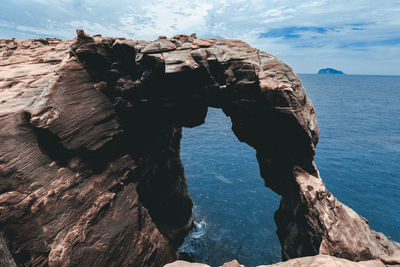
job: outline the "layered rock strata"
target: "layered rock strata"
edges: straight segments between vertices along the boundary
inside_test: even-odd
[[[176,250],[192,225],[191,209],[192,203],[188,195],[185,176],[179,153],[181,127],[194,127],[203,124],[208,107],[220,107],[232,122],[232,129],[238,139],[256,149],[261,174],[267,186],[283,197],[275,216],[283,259],[320,254],[332,255],[356,261],[374,259],[392,255],[399,249],[399,245],[383,235],[370,230],[366,220],[334,198],[325,188],[313,160],[319,135],[314,108],[299,80],[290,67],[271,55],[253,48],[241,41],[220,39],[198,39],[194,36],[178,35],[169,39],[162,37],[152,42],[90,36],[77,30],[77,39],[70,41],[50,39],[0,41],[0,124],[0,228],[8,248],[17,264],[37,266],[160,266],[174,260]]]

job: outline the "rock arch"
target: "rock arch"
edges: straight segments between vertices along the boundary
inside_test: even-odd
[[[181,127],[194,127],[204,122],[208,107],[220,108],[231,118],[233,131],[241,142],[245,142],[256,149],[261,174],[267,186],[283,197],[275,218],[284,259],[321,253],[357,260],[373,259],[391,255],[399,245],[383,235],[370,230],[366,220],[335,199],[325,188],[314,163],[315,147],[318,141],[318,127],[313,106],[299,80],[290,67],[271,55],[253,48],[241,41],[220,39],[198,39],[194,36],[178,35],[170,39],[164,37],[152,42],[90,36],[78,30],[75,41],[62,41],[54,39],[21,41],[8,40],[3,48],[13,50],[5,57],[14,68],[25,74],[21,76],[11,71],[3,85],[1,123],[8,126],[0,130],[2,152],[1,156],[0,222],[7,245],[18,263],[37,265],[63,266],[80,264],[156,266],[172,261],[177,248],[192,225],[191,209],[192,203],[187,193],[186,180],[179,154]],[[26,66],[14,59],[30,50],[29,60],[38,66],[27,71]]]

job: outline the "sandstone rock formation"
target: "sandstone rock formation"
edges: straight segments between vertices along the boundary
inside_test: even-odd
[[[0,236],[0,266],[13,267],[17,266],[16,265],[14,260],[1,234]]]
[[[390,266],[394,267],[394,265],[385,265],[382,261],[378,260],[371,260],[365,261],[355,262],[348,260],[327,255],[317,255],[315,256],[311,256],[292,259],[287,261],[270,265],[259,265],[256,267],[385,267]],[[207,265],[196,263],[192,263],[184,261],[176,261],[166,265],[163,267],[211,267]],[[246,267],[235,260],[222,264],[222,267]]]
[[[316,256],[312,256],[300,258],[292,259],[285,262],[269,265],[261,265],[257,267],[387,267],[384,263],[379,260],[372,260],[356,262],[351,261],[344,259],[326,255],[318,255]]]
[[[275,216],[283,259],[319,254],[326,254],[358,261],[381,258],[395,253],[400,246],[383,235],[370,230],[366,220],[338,201],[326,190],[314,163],[315,147],[318,141],[318,129],[313,106],[299,80],[290,67],[271,55],[253,48],[241,41],[220,39],[198,39],[194,36],[178,35],[170,39],[162,37],[152,42],[87,36],[83,31],[77,31],[77,39],[70,41],[50,39],[0,41],[0,148],[0,229],[8,248],[17,264],[35,266],[160,266],[174,260],[176,250],[192,225],[191,203],[186,186],[186,179],[179,154],[181,127],[193,127],[203,123],[209,106],[220,108],[231,118],[233,131],[240,141],[245,142],[256,149],[261,174],[267,186],[283,197]]]
[[[171,263],[164,265],[164,267],[210,267],[209,265],[198,263],[193,263],[185,261],[179,260],[178,260]]]

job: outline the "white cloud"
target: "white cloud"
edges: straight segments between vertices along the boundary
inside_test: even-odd
[[[206,27],[206,16],[208,15],[208,11],[213,7],[212,4],[198,1],[192,1],[188,2],[182,1],[156,1],[156,2],[143,5],[139,9],[136,7],[132,7],[130,11],[124,14],[119,20],[124,30],[133,34],[136,38],[145,39],[153,39],[160,35],[168,35],[170,36],[178,33],[191,32],[198,30],[201,31]]]
[[[291,8],[283,7],[279,7],[281,8],[276,8],[270,9],[261,14],[263,16],[268,18],[273,17],[279,17],[284,16],[288,14],[293,14],[297,11],[295,9]]]

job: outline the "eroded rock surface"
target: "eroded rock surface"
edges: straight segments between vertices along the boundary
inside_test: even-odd
[[[312,256],[293,259],[285,262],[269,265],[261,265],[257,267],[388,267],[384,263],[379,260],[372,260],[355,262],[344,259],[326,255],[318,255],[316,256]]]
[[[14,260],[1,234],[0,235],[0,266],[11,267],[16,267],[16,265]]]
[[[253,48],[241,41],[220,39],[198,39],[194,36],[178,35],[169,39],[164,36],[153,42],[87,36],[83,31],[78,31],[77,40],[67,41],[52,39],[24,40],[0,40],[0,157],[0,225],[5,241],[17,264],[39,266],[160,266],[174,260],[176,250],[192,225],[191,209],[192,203],[187,192],[185,175],[179,154],[181,127],[194,127],[204,122],[208,107],[219,107],[231,118],[233,130],[238,139],[256,149],[261,174],[267,186],[283,197],[275,216],[284,259],[320,254],[327,254],[354,260],[376,259],[393,256],[400,246],[381,234],[371,231],[366,220],[338,201],[326,190],[314,163],[315,147],[318,141],[318,127],[313,106],[299,80],[290,67],[271,55]]]
[[[126,128],[122,117],[118,118],[113,104],[107,96],[100,91],[102,83],[96,83],[89,71],[70,51],[74,41],[46,40],[27,40],[23,41],[11,41],[15,47],[9,52],[9,41],[2,41],[1,81],[0,140],[0,224],[6,240],[16,262],[20,264],[39,266],[124,266],[128,265],[145,266],[157,266],[175,259],[175,250],[191,226],[191,202],[187,193],[185,178],[179,155],[180,128],[150,123],[146,125],[132,119],[132,125]],[[155,195],[159,204],[152,216],[143,203]],[[134,47],[128,46],[127,55],[134,54]],[[110,39],[101,39],[109,45],[116,43]],[[170,218],[157,224],[159,217]],[[99,45],[99,50],[108,48]],[[121,55],[121,60],[130,60]]]

